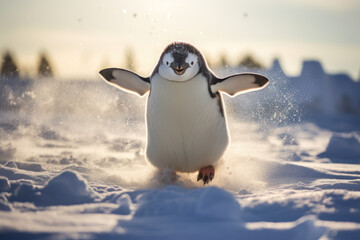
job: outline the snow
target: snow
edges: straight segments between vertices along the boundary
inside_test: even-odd
[[[303,72],[297,77],[287,77],[282,70],[279,61],[275,61],[271,68],[262,72],[272,79],[271,85],[262,91],[245,94],[233,99],[225,97],[226,108],[231,138],[231,144],[222,161],[216,168],[215,180],[206,186],[196,181],[196,173],[173,173],[168,169],[159,172],[147,163],[144,154],[145,143],[144,100],[121,92],[102,82],[80,81],[61,82],[55,79],[15,82],[0,80],[5,90],[1,92],[0,131],[0,239],[231,239],[360,239],[360,146],[359,85],[343,74],[327,74],[317,61],[304,62]],[[242,69],[226,69],[230,73]],[[340,96],[346,94],[345,100]]]

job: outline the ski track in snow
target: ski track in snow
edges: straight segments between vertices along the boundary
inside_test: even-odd
[[[228,110],[228,119],[232,141],[231,145],[217,168],[214,181],[206,187],[196,180],[196,173],[172,175],[169,171],[159,172],[147,163],[144,156],[145,127],[143,115],[144,102],[128,95],[120,95],[129,99],[126,103],[121,99],[109,99],[116,94],[106,96],[99,90],[95,96],[90,94],[85,99],[100,98],[99,102],[90,102],[91,108],[84,104],[83,113],[77,106],[75,112],[72,108],[71,101],[62,103],[60,111],[51,111],[52,102],[47,102],[37,99],[36,107],[30,111],[2,111],[0,121],[0,239],[226,239],[360,239],[360,135],[352,121],[346,128],[351,130],[341,132],[319,127],[311,121],[274,127],[260,121],[256,123],[240,120]],[[47,99],[46,87],[36,89],[36,95]],[[126,105],[125,112],[112,110],[114,103],[105,101],[115,101],[117,106]],[[92,110],[93,105],[101,106],[102,111]]]

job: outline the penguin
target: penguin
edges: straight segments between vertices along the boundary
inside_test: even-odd
[[[108,83],[125,91],[142,97],[147,94],[146,115],[147,136],[146,155],[148,162],[157,168],[162,169],[169,168],[176,172],[198,172],[197,181],[202,181],[204,185],[212,181],[215,176],[215,164],[221,159],[229,144],[230,140],[223,101],[221,92],[235,98],[238,94],[264,88],[269,83],[269,79],[263,75],[252,73],[241,73],[221,78],[215,75],[209,68],[203,55],[192,44],[181,42],[174,42],[167,46],[162,53],[159,60],[150,77],[143,77],[128,70],[116,68],[107,68],[100,71],[100,76]]]

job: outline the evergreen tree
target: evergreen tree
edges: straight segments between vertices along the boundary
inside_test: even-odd
[[[45,55],[44,53],[40,55],[40,59],[38,69],[38,76],[41,77],[52,77],[53,75],[53,71],[51,66],[47,58],[46,53]]]
[[[253,69],[258,69],[263,68],[262,64],[258,62],[250,55],[246,55],[240,62],[239,65],[246,68]]]
[[[14,61],[12,56],[10,52],[6,52],[3,56],[2,58],[1,75],[1,76],[17,78],[19,77],[19,70],[15,62]]]
[[[224,52],[220,57],[220,61],[219,66],[221,67],[225,67],[226,69],[229,65],[228,58],[227,60],[227,56]]]
[[[130,48],[126,50],[126,69],[133,71],[137,70],[136,69],[135,64],[133,51]]]

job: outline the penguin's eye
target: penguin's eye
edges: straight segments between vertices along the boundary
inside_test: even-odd
[[[194,65],[194,62],[192,60],[190,64],[193,65]]]

